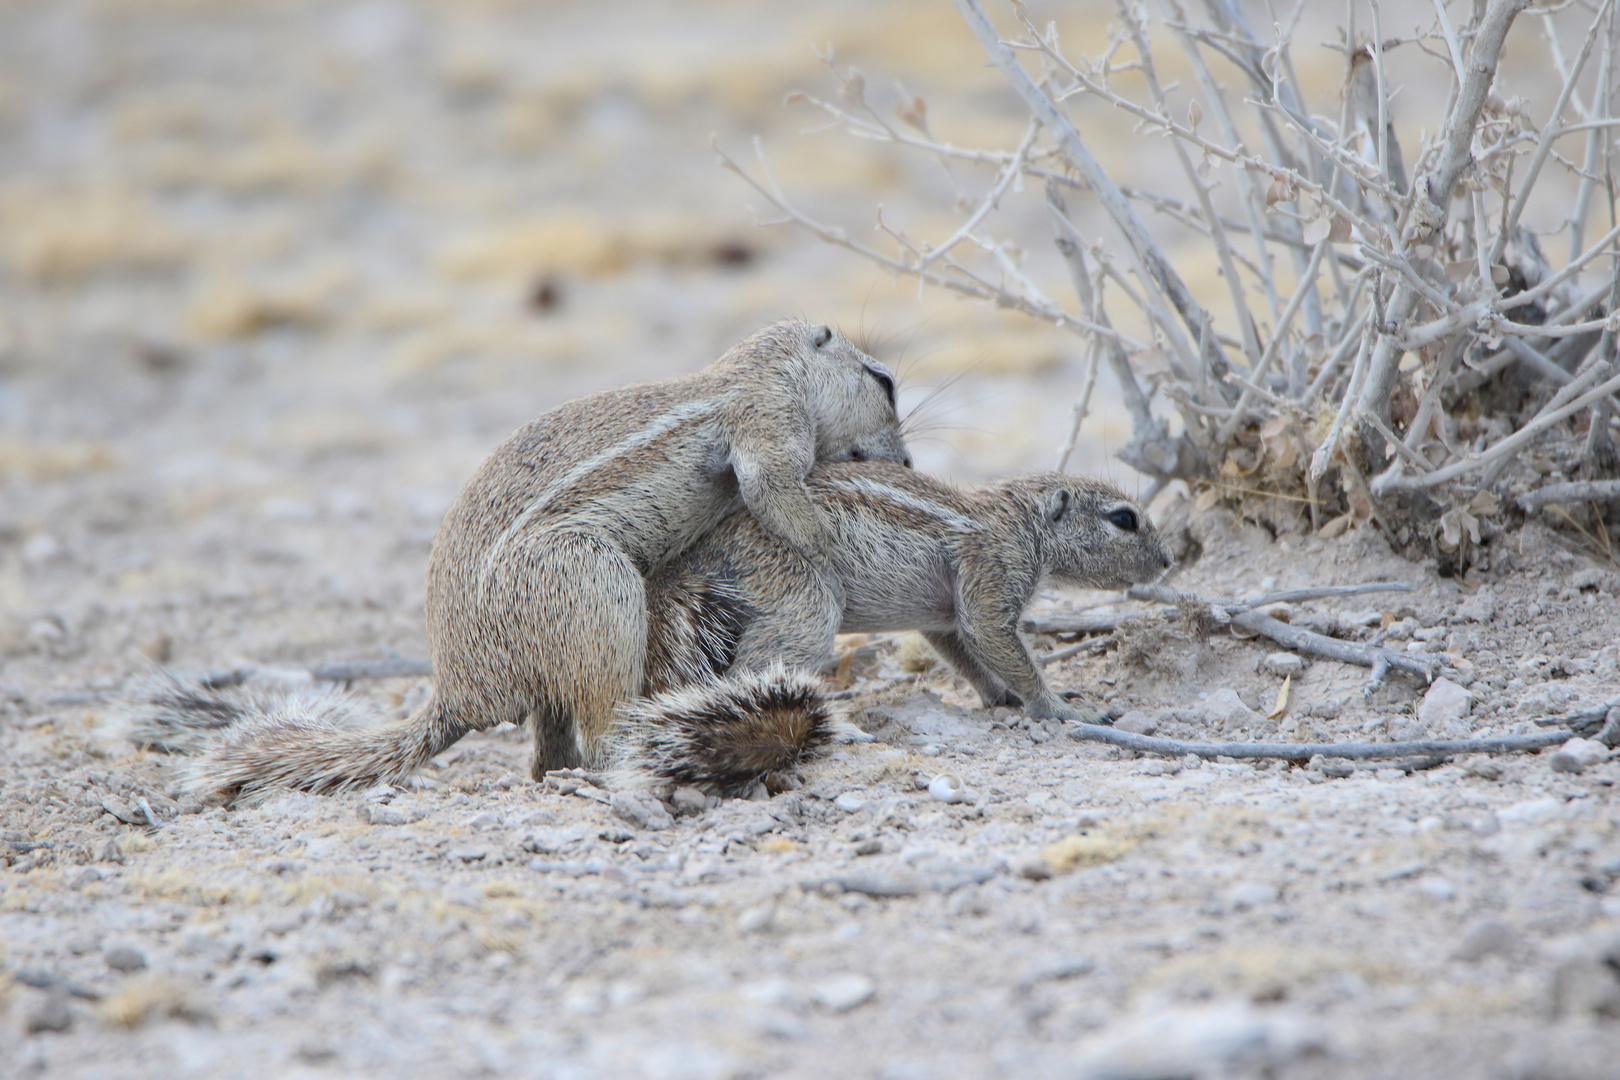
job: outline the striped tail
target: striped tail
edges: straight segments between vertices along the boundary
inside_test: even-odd
[[[340,689],[248,690],[231,693],[207,682],[168,675],[139,694],[114,729],[140,746],[195,755],[184,772],[181,788],[189,794],[227,803],[256,798],[277,787],[327,794],[400,781],[464,735],[468,728],[448,721],[434,697],[406,721],[391,721],[366,698]]]
[[[762,672],[736,674],[641,698],[624,707],[613,740],[613,786],[640,787],[663,783],[691,786],[726,797],[743,796],[770,774],[791,768],[839,738],[839,728],[820,692],[818,679],[777,665]]]

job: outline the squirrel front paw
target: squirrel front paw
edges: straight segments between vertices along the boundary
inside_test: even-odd
[[[1105,708],[1093,706],[1074,698],[1063,700],[1056,699],[1046,702],[1036,702],[1026,709],[1026,713],[1032,717],[1098,725],[1105,725],[1111,722],[1114,713]]]

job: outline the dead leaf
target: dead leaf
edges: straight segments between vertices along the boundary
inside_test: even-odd
[[[1200,513],[1209,511],[1215,505],[1219,498],[1219,494],[1216,488],[1208,488],[1200,494],[1195,502],[1195,509]]]
[[[1331,220],[1326,216],[1321,216],[1307,223],[1303,228],[1301,238],[1305,245],[1314,246],[1329,238],[1332,227]]]
[[[1344,514],[1330,520],[1323,525],[1316,535],[1325,540],[1336,538],[1346,532],[1352,522],[1352,515]]]
[[[1291,681],[1291,674],[1286,676],[1279,690],[1274,707],[1267,715],[1267,719],[1274,720],[1279,719],[1286,711],[1288,705]]]
[[[1269,207],[1279,202],[1293,201],[1296,195],[1293,183],[1288,177],[1279,175],[1274,178],[1267,191],[1265,204]]]
[[[1443,514],[1440,519],[1440,545],[1444,551],[1456,550],[1460,545],[1462,537],[1465,532],[1471,541],[1477,546],[1481,541],[1478,518],[1463,508],[1454,507]]]
[[[1198,101],[1195,99],[1189,102],[1188,115],[1189,125],[1195,133],[1204,116],[1202,108]]]
[[[1482,517],[1496,514],[1500,508],[1500,498],[1491,490],[1481,490],[1473,496],[1466,508],[1469,513]]]

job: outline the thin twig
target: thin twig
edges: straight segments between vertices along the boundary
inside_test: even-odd
[[[1478,753],[1493,754],[1531,751],[1563,743],[1575,735],[1570,731],[1544,731],[1524,735],[1461,740],[1429,740],[1387,743],[1214,743],[1174,740],[1119,731],[1111,727],[1089,724],[1068,724],[1065,729],[1073,740],[1100,742],[1135,751],[1173,757],[1192,755],[1204,758],[1226,757],[1275,759],[1305,762],[1317,757],[1357,760],[1374,760],[1418,756],[1453,756]]]
[[[1520,507],[1527,512],[1533,512],[1551,504],[1563,503],[1604,502],[1620,501],[1620,480],[1606,480],[1550,484],[1520,496],[1516,500]]]

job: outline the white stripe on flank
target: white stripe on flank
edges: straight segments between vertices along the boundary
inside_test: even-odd
[[[575,488],[590,475],[618,458],[642,449],[682,424],[718,409],[720,400],[711,398],[679,405],[656,417],[618,443],[581,462],[546,487],[516,516],[486,552],[479,580],[481,593],[513,536],[546,510],[553,499]]]
[[[837,486],[869,494],[880,499],[896,503],[936,518],[953,529],[964,532],[978,531],[979,527],[973,520],[931,501],[864,477],[857,477],[848,479],[840,478],[832,482]]]

